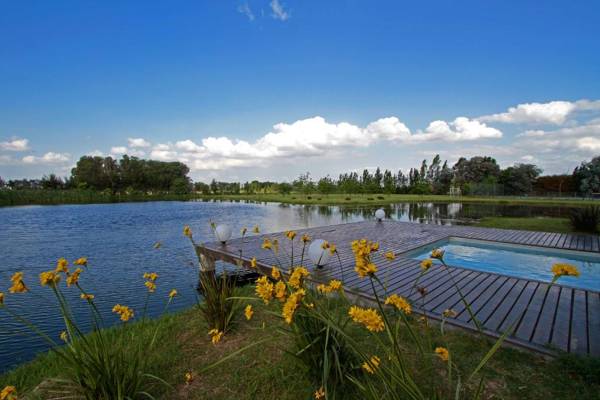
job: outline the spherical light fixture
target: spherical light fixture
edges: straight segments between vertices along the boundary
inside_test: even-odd
[[[311,260],[316,267],[321,267],[327,264],[331,256],[329,249],[323,249],[323,245],[326,241],[322,239],[315,239],[310,245],[308,249],[308,255]]]
[[[231,238],[232,232],[231,228],[227,225],[223,224],[218,224],[214,230],[215,238],[216,236],[217,240],[224,244]]]
[[[376,219],[380,222],[384,219],[385,219],[385,211],[381,208],[380,208],[376,210],[375,215]]]

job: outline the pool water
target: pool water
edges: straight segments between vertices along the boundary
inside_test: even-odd
[[[600,254],[588,253],[566,250],[552,249],[530,246],[514,245],[506,243],[498,243],[456,238],[451,238],[410,251],[409,256],[419,260],[429,258],[432,248],[442,248],[445,252],[444,261],[449,265],[545,282],[550,282],[553,276],[551,270],[552,266],[557,263],[566,263],[576,266],[580,272],[580,277],[563,276],[559,279],[559,283],[564,285],[587,290],[600,291]]]

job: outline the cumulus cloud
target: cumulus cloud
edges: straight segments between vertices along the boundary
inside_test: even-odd
[[[243,2],[245,3],[239,5],[237,9],[238,12],[243,14],[249,19],[247,20],[253,21],[255,20],[255,16],[252,11],[247,2]]]
[[[129,147],[134,148],[147,148],[151,146],[151,143],[143,138],[128,138],[128,143]]]
[[[39,157],[33,155],[29,155],[22,158],[22,162],[26,164],[58,164],[68,162],[70,161],[70,156],[68,153],[64,153],[46,152],[43,156]]]
[[[598,137],[593,137],[587,136],[589,137],[584,137],[577,139],[577,146],[579,149],[586,150],[593,152],[597,152],[600,151],[600,138]]]
[[[502,137],[502,132],[495,128],[489,126],[476,120],[472,120],[465,117],[459,117],[448,124],[446,121],[438,120],[431,122],[424,131],[420,131],[411,138],[414,141],[428,141],[435,140],[458,141],[468,141],[491,138],[498,138]]]
[[[29,149],[29,140],[27,139],[14,138],[14,139],[8,141],[0,142],[0,150],[13,151],[25,151]]]
[[[545,103],[524,103],[508,109],[507,112],[483,116],[477,119],[486,122],[497,122],[513,124],[546,124],[561,125],[567,121],[567,119],[575,113],[581,111],[596,111],[600,110],[600,100],[592,101],[583,99],[574,102],[566,101],[553,101]]]
[[[111,147],[110,151],[111,155],[122,155],[127,153],[128,151],[127,147],[123,146],[113,146],[115,147]]]
[[[284,6],[278,1],[280,0],[271,0],[270,5],[272,12],[272,17],[279,20],[284,21],[288,19],[289,19],[290,15],[284,8]]]

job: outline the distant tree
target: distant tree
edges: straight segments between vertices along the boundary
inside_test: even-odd
[[[42,188],[55,190],[64,188],[65,184],[62,178],[58,177],[54,174],[53,173],[49,175],[44,175],[41,180],[41,184]]]
[[[567,193],[577,192],[576,185],[573,175],[562,174],[564,175],[555,175],[541,176],[537,178],[534,184],[534,188],[535,192],[542,195],[549,193],[555,193],[559,195]]]
[[[292,191],[293,187],[290,183],[284,182],[278,184],[277,190],[280,194],[285,195],[290,194]]]
[[[317,190],[319,193],[327,195],[335,192],[336,188],[336,185],[334,181],[327,175],[327,176],[320,179],[317,184]]]
[[[573,176],[577,190],[581,193],[587,195],[600,192],[600,155],[587,162],[582,162],[580,166],[576,167],[573,173]]]
[[[396,180],[392,172],[386,169],[383,174],[383,192],[389,194],[391,194],[395,192],[396,188]]]
[[[203,182],[196,182],[193,184],[194,190],[195,192],[199,192],[203,194],[210,194],[210,186],[207,184]]]
[[[463,185],[467,183],[473,183],[492,182],[498,178],[500,174],[500,168],[495,159],[487,156],[476,156],[468,160],[461,157],[453,167],[455,178],[459,185]]]
[[[5,187],[6,186],[6,182],[4,181],[2,177],[0,177],[0,189]]]
[[[190,183],[187,179],[180,177],[174,178],[171,183],[170,192],[177,194],[186,194],[190,192]]]
[[[454,172],[448,165],[446,160],[442,167],[436,175],[435,179],[432,186],[432,190],[434,194],[448,194],[454,178]]]
[[[514,166],[508,167],[501,172],[498,182],[504,186],[504,194],[511,195],[523,195],[532,192],[534,183],[543,170],[532,164],[517,164]]]

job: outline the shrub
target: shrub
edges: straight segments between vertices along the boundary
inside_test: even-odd
[[[351,199],[351,197],[345,197],[346,202],[347,201],[350,201]]]
[[[369,197],[368,196],[367,200],[371,201],[375,199],[371,197]]]
[[[574,229],[578,231],[591,232],[593,233],[598,232],[598,225],[600,222],[600,206],[587,206],[589,207],[576,208],[571,210],[570,216],[570,220],[572,225]]]
[[[384,196],[377,196],[377,199],[382,200],[386,199],[385,198]]]
[[[239,300],[232,299],[236,294],[236,284],[235,279],[229,278],[227,274],[223,273],[219,278],[215,278],[214,272],[201,272],[200,277],[200,285],[203,296],[202,300],[199,304],[199,308],[208,326],[225,333],[231,329],[236,317],[240,313],[241,307]]]

